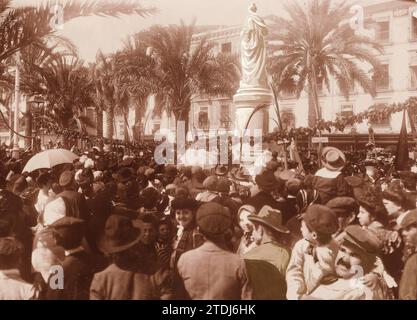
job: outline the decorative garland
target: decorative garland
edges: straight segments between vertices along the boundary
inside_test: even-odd
[[[266,138],[279,141],[287,140],[289,141],[293,138],[299,139],[317,135],[318,131],[327,131],[331,134],[332,128],[334,128],[342,132],[348,126],[354,125],[356,123],[361,123],[366,119],[373,121],[385,119],[393,113],[399,112],[405,109],[412,110],[417,112],[417,97],[411,97],[402,103],[382,104],[375,104],[365,111],[354,115],[348,116],[337,115],[337,119],[333,121],[328,121],[322,120],[318,121],[317,125],[312,128],[301,127],[299,128],[293,128],[289,130],[284,130],[277,132],[269,133]]]
[[[354,115],[348,116],[337,115],[337,119],[333,121],[320,120],[313,128],[307,127],[293,128],[289,130],[284,130],[267,134],[266,137],[268,140],[283,141],[290,142],[293,138],[302,139],[317,135],[318,131],[327,131],[331,134],[332,128],[343,131],[345,127],[350,126],[356,123],[361,123],[366,119],[373,121],[385,119],[394,113],[399,112],[405,109],[413,110],[417,112],[417,97],[411,97],[402,103],[382,104],[375,104],[365,111]],[[80,140],[88,144],[97,145],[101,143],[110,144],[111,140],[104,138],[100,138],[96,136],[88,135],[87,133],[76,130],[64,129],[60,128],[58,124],[39,117],[35,123],[37,130],[41,130],[47,134],[54,134],[63,136],[68,140]],[[120,147],[124,147],[129,149],[135,153],[143,151],[144,148],[147,149],[152,145],[157,145],[153,142],[128,142],[113,139],[113,146]]]

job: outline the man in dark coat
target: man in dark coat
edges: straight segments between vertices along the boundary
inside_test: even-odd
[[[277,180],[272,172],[267,171],[257,176],[256,175],[255,180],[260,190],[260,192],[250,198],[247,202],[248,205],[251,205],[259,212],[264,205],[267,205],[282,212],[283,210],[283,204],[276,201],[272,195],[272,193],[277,186]]]
[[[279,211],[265,205],[257,215],[249,215],[248,218],[254,225],[253,236],[258,245],[245,254],[244,257],[248,270],[249,276],[254,289],[254,299],[267,300],[284,300],[287,288],[285,278],[286,271],[290,258],[291,253],[290,249],[283,244],[284,240],[283,235],[289,234],[289,230],[283,225],[282,215]],[[270,264],[274,268],[269,268],[260,262]],[[276,280],[271,283],[271,279]]]
[[[44,283],[40,285],[42,288],[41,299],[50,300],[88,300],[89,296],[89,290],[94,270],[90,257],[84,249],[81,244],[85,234],[85,221],[72,217],[64,217],[50,225],[58,246],[64,247],[65,253],[65,258],[62,264],[64,277],[64,287],[61,289],[53,289],[53,286]],[[37,280],[41,280],[40,276]]]
[[[59,185],[65,190],[59,194],[58,193],[58,197],[62,197],[64,199],[66,207],[66,216],[78,218],[83,220],[87,222],[90,217],[90,212],[86,200],[82,194],[76,191],[75,181],[73,172],[69,171],[64,171],[61,175],[59,181]]]
[[[140,230],[133,227],[132,221],[127,217],[119,215],[112,215],[106,220],[105,232],[98,245],[103,252],[110,256],[112,264],[102,271],[94,275],[90,290],[90,300],[168,300],[174,298],[173,281],[172,273],[167,269],[155,271],[149,268],[145,260],[146,256],[143,246],[140,241]]]

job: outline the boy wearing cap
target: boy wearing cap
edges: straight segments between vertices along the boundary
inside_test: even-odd
[[[417,252],[415,248],[417,248],[417,209],[415,209],[406,214],[402,220],[399,226],[401,231],[402,236],[406,245],[413,247],[415,252],[407,259],[402,275],[399,288],[399,298],[402,300],[417,300]]]
[[[338,245],[332,237],[338,228],[336,215],[327,207],[322,205],[311,205],[303,215],[302,219],[301,231],[303,238],[296,243],[293,249],[288,267],[286,276],[287,286],[287,299],[292,300],[297,300],[302,299],[304,295],[308,294],[314,290],[326,277],[334,273],[334,263],[338,250]]]

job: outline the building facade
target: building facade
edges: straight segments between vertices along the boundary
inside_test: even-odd
[[[381,71],[376,74],[368,66],[363,66],[364,71],[369,73],[375,83],[377,94],[374,98],[365,92],[356,84],[347,100],[339,91],[334,78],[330,82],[330,91],[324,86],[319,86],[319,101],[323,120],[335,120],[339,113],[347,115],[365,111],[371,106],[375,104],[402,102],[413,96],[417,96],[417,2],[387,1],[382,0],[375,4],[368,5],[366,0],[359,2],[363,9],[364,21],[362,30],[363,34],[370,36],[383,46],[383,53],[377,56],[382,65]],[[193,99],[190,117],[190,126],[203,129],[212,128],[226,128],[233,131],[234,125],[234,109],[232,97],[220,97],[208,99],[200,98]],[[302,92],[299,99],[289,93],[282,93],[278,96],[282,121],[285,127],[308,127],[308,107],[307,92]],[[240,48],[240,33],[242,25],[208,31],[194,36],[194,44],[205,37],[210,41],[215,42],[215,52],[229,52],[239,54]],[[376,133],[398,133],[401,126],[402,113],[395,113],[391,117],[371,123]],[[278,126],[275,112],[272,105],[269,111],[269,132]],[[368,133],[366,122],[354,125],[356,133]],[[347,127],[343,132],[335,131],[334,133],[350,133],[353,127]],[[417,124],[417,114],[413,114],[410,120]],[[412,15],[416,10],[416,18]]]

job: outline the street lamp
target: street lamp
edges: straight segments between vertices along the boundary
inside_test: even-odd
[[[36,149],[37,137],[37,130],[35,130],[36,134],[32,137],[32,124],[33,120],[32,111],[32,104],[36,104],[36,110],[40,111],[39,110],[39,105],[44,103],[43,97],[39,96],[33,96],[27,100],[27,107],[25,115],[26,120],[25,122],[26,126],[25,135],[27,137],[25,140],[25,148],[29,148],[32,144],[33,149]]]

